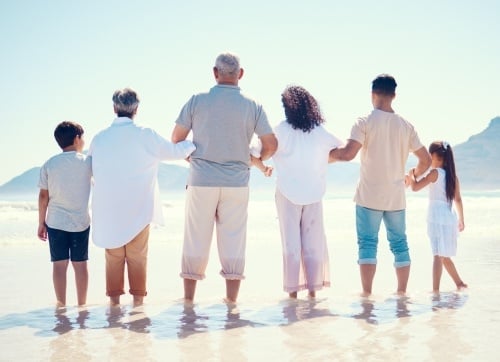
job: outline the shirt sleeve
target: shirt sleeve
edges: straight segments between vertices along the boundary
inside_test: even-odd
[[[183,107],[181,110],[179,115],[175,123],[189,130],[193,129],[192,128],[192,123],[193,117],[192,117],[194,106],[195,100],[195,96],[193,95],[189,100]]]
[[[257,105],[257,109],[256,118],[257,120],[255,129],[255,133],[259,136],[261,136],[274,133],[273,132],[272,128],[270,125],[268,120],[267,115],[261,105]]]
[[[329,149],[332,149],[337,148],[343,145],[344,143],[342,140],[332,134],[328,132],[327,131],[328,139],[328,145]]]
[[[351,139],[358,142],[363,145],[365,141],[366,133],[366,119],[364,118],[359,118],[356,123],[355,123],[351,129],[351,133],[349,139]]]
[[[418,134],[412,126],[411,130],[410,141],[410,151],[412,152],[416,151],[421,148],[424,147],[419,138]]]
[[[155,150],[154,151],[159,157],[162,160],[179,160],[187,158],[196,148],[193,142],[189,140],[185,140],[174,144],[163,137],[151,129],[149,129],[150,135],[149,146],[154,145]]]
[[[46,165],[45,163],[41,168],[40,170],[40,174],[38,183],[38,187],[41,189],[48,190],[48,177]]]

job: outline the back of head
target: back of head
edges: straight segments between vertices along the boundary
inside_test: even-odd
[[[391,75],[385,74],[381,74],[376,77],[372,82],[372,92],[380,95],[395,96],[395,90],[397,86],[395,79]]]
[[[430,144],[429,148],[429,152],[431,155],[435,154],[438,158],[443,160],[443,168],[446,173],[446,195],[448,200],[451,201],[454,199],[456,187],[456,171],[453,153],[451,146],[445,141],[435,141]]]
[[[305,132],[308,132],[324,122],[324,120],[317,102],[313,96],[304,88],[300,86],[287,86],[282,94],[282,101],[286,117],[286,122],[290,124],[293,129],[299,129]]]
[[[240,60],[238,56],[234,54],[229,52],[225,52],[217,56],[215,63],[215,67],[218,71],[221,76],[226,77],[238,77],[240,70]]]
[[[79,136],[81,137],[84,133],[82,126],[74,122],[68,121],[63,121],[57,125],[54,131],[54,136],[57,142],[61,149],[65,149],[65,148],[73,145],[74,143],[75,137]]]
[[[131,118],[135,114],[140,101],[138,97],[136,92],[129,88],[126,88],[115,91],[112,98],[114,106],[115,112],[118,117],[127,117]]]

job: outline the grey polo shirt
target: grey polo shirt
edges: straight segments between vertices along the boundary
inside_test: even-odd
[[[189,181],[187,185],[196,186],[225,187],[241,187],[248,186],[250,172],[249,165],[249,145],[254,134],[261,136],[273,133],[265,112],[260,104],[242,94],[238,86],[222,85],[216,85],[208,92],[192,96],[182,109],[176,123],[192,131],[193,139],[196,149],[191,156]]]

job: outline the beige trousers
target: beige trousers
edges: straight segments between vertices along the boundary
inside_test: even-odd
[[[143,296],[147,295],[146,287],[147,267],[148,242],[149,234],[149,224],[128,243],[122,247],[105,250],[106,268],[106,295],[111,297],[125,294],[124,289],[124,281],[125,263],[127,266],[129,286],[129,293],[138,296]]]
[[[187,279],[200,280],[205,278],[205,272],[208,262],[214,226],[216,226],[216,235],[219,258],[222,268],[220,273],[225,279],[234,280],[244,279],[246,237],[249,191],[248,187],[200,187],[190,186],[187,188],[184,238],[181,277]]]

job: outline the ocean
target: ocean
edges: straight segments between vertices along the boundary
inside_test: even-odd
[[[222,302],[225,290],[214,242],[205,280],[199,282],[193,307],[182,303],[182,280],[179,276],[183,230],[184,194],[163,194],[165,225],[152,227],[150,236],[148,268],[148,293],[144,306],[133,308],[130,295],[123,295],[121,307],[109,307],[104,286],[104,251],[90,244],[88,305],[78,309],[71,265],[68,270],[67,308],[55,310],[48,245],[36,238],[38,214],[36,198],[0,201],[0,266],[4,289],[0,303],[0,361],[258,361],[267,360],[290,361],[450,361],[497,361],[495,342],[500,330],[499,282],[500,270],[500,192],[464,192],[465,228],[459,239],[458,254],[454,259],[457,269],[469,288],[458,292],[450,277],[443,271],[440,295],[432,295],[432,256],[426,234],[425,216],[427,204],[426,192],[407,194],[407,228],[412,264],[407,297],[395,297],[396,280],[383,225],[380,234],[378,264],[371,298],[361,298],[352,194],[332,191],[324,197],[324,212],[330,259],[332,287],[318,291],[316,299],[308,299],[305,292],[299,293],[299,300],[290,300],[282,289],[282,269],[281,244],[272,191],[251,191],[249,211],[246,271],[246,279],[242,282],[238,303],[230,307]]]

